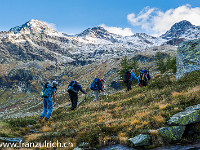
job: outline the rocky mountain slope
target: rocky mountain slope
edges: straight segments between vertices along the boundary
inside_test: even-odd
[[[84,87],[88,88],[91,81],[97,74],[107,80],[106,86],[110,87],[111,82],[119,79],[117,72],[120,68],[120,60],[122,56],[127,55],[131,57],[137,54],[137,60],[141,61],[140,67],[147,67],[147,61],[150,68],[156,66],[152,62],[153,57],[148,57],[148,55],[154,55],[158,52],[169,53],[176,55],[177,46],[167,44],[168,40],[163,37],[156,37],[150,36],[144,33],[138,33],[132,36],[122,36],[110,33],[101,27],[96,27],[87,29],[81,33],[73,36],[57,32],[46,23],[41,21],[32,19],[24,24],[13,28],[6,32],[0,32],[0,105],[0,119],[6,115],[9,117],[14,114],[23,116],[24,112],[30,103],[34,107],[33,110],[37,108],[39,113],[41,110],[37,104],[40,100],[38,95],[42,87],[41,83],[51,80],[57,79],[60,84],[61,94],[66,93],[67,84],[71,80],[78,80],[82,83]],[[181,27],[181,21],[179,27],[176,23],[176,30],[171,31],[171,33],[181,30],[185,32],[190,29],[188,28]],[[67,99],[63,99],[59,102],[61,103]],[[16,104],[18,107],[14,107]]]
[[[196,26],[191,24],[189,21],[183,20],[183,21],[176,23],[172,26],[170,30],[168,30],[165,34],[161,35],[161,37],[168,40],[172,40],[174,38],[183,38],[189,40],[196,39],[200,37],[200,26]]]
[[[15,27],[6,32],[0,32],[0,62],[2,63],[12,61],[30,61],[34,60],[45,61],[43,60],[57,61],[62,63],[66,63],[74,61],[84,64],[90,60],[91,61],[98,59],[114,57],[120,57],[126,55],[133,55],[141,52],[155,46],[168,45],[168,44],[175,45],[180,42],[187,39],[194,39],[200,37],[200,27],[197,27],[186,21],[179,22],[172,26],[172,28],[160,37],[155,37],[148,35],[144,33],[137,33],[132,36],[123,36],[114,34],[107,31],[102,27],[89,28],[79,34],[71,36],[64,33],[60,33],[56,31],[52,28],[46,23],[41,21],[33,19],[20,26]],[[176,38],[180,38],[174,42],[169,41]]]

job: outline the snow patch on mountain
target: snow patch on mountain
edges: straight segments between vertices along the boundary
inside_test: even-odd
[[[165,33],[166,34],[161,35],[161,37],[165,39],[170,40],[174,38],[183,38],[189,40],[200,38],[200,26],[196,26],[191,24],[189,21],[184,20],[182,21],[177,23],[172,26],[170,30]]]
[[[157,46],[170,45],[175,46],[178,44],[179,40],[174,40],[179,37],[185,38],[180,41],[189,39],[200,38],[200,27],[194,26],[189,21],[184,21],[174,24],[171,29],[161,36],[157,37],[151,36],[144,33],[137,33],[131,36],[123,36],[108,32],[107,30],[100,26],[86,29],[82,33],[74,35],[67,35],[67,34],[58,32],[52,28],[46,23],[41,21],[32,19],[24,24],[23,25],[12,28],[7,32],[0,32],[0,41],[4,50],[9,49],[10,55],[16,57],[15,53],[18,54],[23,55],[24,59],[27,60],[37,59],[42,60],[47,59],[54,60],[60,58],[63,56],[63,60],[70,61],[79,59],[84,60],[92,60],[113,57],[121,57],[127,55],[134,55],[137,53],[146,52],[150,50],[154,50],[153,47]],[[173,39],[174,41],[168,42]],[[4,59],[3,55],[1,59]],[[15,46],[11,45],[14,44]]]
[[[14,34],[15,34],[19,33],[24,34],[42,33],[56,33],[58,32],[53,29],[54,28],[49,27],[47,23],[37,20],[33,19],[31,19],[31,20],[20,26],[16,26],[16,27],[10,29],[9,31],[12,32],[13,30]]]

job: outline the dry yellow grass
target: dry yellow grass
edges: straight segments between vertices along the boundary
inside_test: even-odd
[[[34,141],[35,140],[43,134],[41,133],[37,133],[39,134],[34,134],[26,135],[25,137],[26,141]]]
[[[190,94],[197,96],[199,96],[200,88],[200,86],[196,86],[196,87],[189,89],[186,93],[185,91],[179,92],[172,92],[172,97],[177,97],[181,95],[185,96],[192,95]]]
[[[144,97],[146,95],[143,93],[139,93],[136,95],[132,97],[135,98]]]
[[[197,86],[193,88],[186,93],[188,94],[193,93],[200,92],[200,86]]]
[[[124,127],[130,126],[129,125],[129,124],[125,122],[120,125]]]
[[[158,78],[162,76],[162,74],[156,74],[154,78]]]
[[[140,129],[144,126],[140,124],[141,125],[135,125],[136,130],[137,129]]]
[[[98,119],[99,124],[100,123],[105,121],[106,116],[99,116]]]
[[[120,142],[120,144],[126,144],[128,140],[128,137],[126,137],[118,136],[118,138]]]
[[[141,122],[143,124],[141,125],[145,125],[144,126],[149,124],[149,121],[145,121]]]
[[[160,123],[164,123],[165,122],[165,118],[160,115],[162,114],[158,114],[152,117],[152,119],[156,121],[154,122]]]
[[[150,112],[146,110],[147,111],[136,113],[135,116],[137,118],[142,118],[140,119],[147,117],[147,116]]]
[[[122,133],[122,132],[118,134],[118,136],[123,137],[127,136],[126,135],[126,133]]]
[[[171,104],[165,103],[167,104],[161,104],[159,105],[159,109],[163,109],[170,105]]]
[[[51,128],[49,126],[46,126],[42,127],[42,129],[43,132],[47,132],[51,131]]]
[[[115,107],[114,109],[115,111],[119,111],[125,108],[121,107]]]
[[[131,122],[131,125],[139,124],[140,122],[140,120],[134,118]]]
[[[174,91],[176,92],[172,92],[172,97],[177,97],[181,95],[183,95],[183,93],[178,92]]]
[[[149,130],[149,132],[152,136],[153,135],[157,136],[158,134],[158,130]]]

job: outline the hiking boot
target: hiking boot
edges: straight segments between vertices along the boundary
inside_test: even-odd
[[[49,125],[50,124],[49,119],[50,118],[46,118],[46,116],[44,120],[45,124]]]
[[[46,122],[50,121],[48,120],[50,119],[45,117],[44,121],[45,119],[45,123]]]
[[[40,115],[39,121],[40,123],[44,121],[44,117],[41,117]]]

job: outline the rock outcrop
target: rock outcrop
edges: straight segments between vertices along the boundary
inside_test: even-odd
[[[167,140],[171,140],[176,141],[181,139],[186,127],[184,126],[172,126],[170,127],[165,127],[161,128],[157,131],[160,131],[158,132],[163,138]]]
[[[174,115],[168,120],[168,124],[171,125],[186,125],[192,123],[196,123],[200,121],[200,104],[186,108],[186,110],[182,112],[178,113]]]
[[[197,40],[193,40],[185,42],[184,41],[181,45],[180,43],[177,53],[177,68],[176,79],[178,79],[182,77],[187,73],[197,70],[200,70],[200,39],[195,39]]]
[[[133,146],[146,146],[150,145],[151,140],[151,136],[142,134],[139,135],[134,137],[135,138],[130,138],[129,141],[130,145]]]

